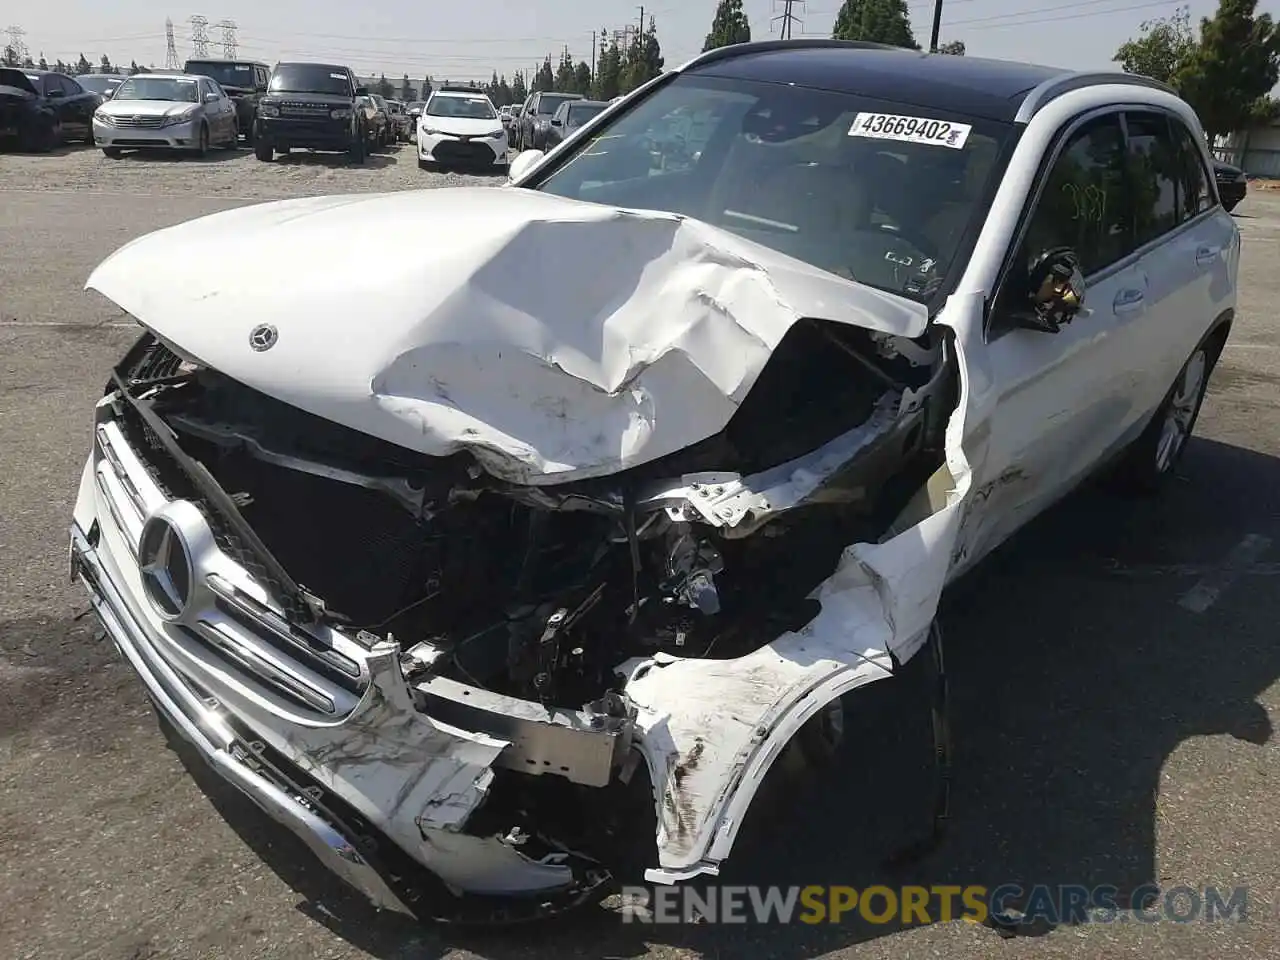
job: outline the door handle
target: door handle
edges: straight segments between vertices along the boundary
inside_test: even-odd
[[[1197,249],[1195,256],[1195,261],[1197,265],[1207,265],[1216,260],[1220,252],[1220,248],[1204,246]]]
[[[1133,312],[1143,307],[1145,302],[1145,295],[1142,290],[1129,288],[1119,291],[1113,301],[1113,309],[1115,313],[1120,314]]]

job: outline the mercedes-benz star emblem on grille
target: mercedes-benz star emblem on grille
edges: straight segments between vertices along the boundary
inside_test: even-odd
[[[192,563],[185,542],[172,522],[164,516],[153,516],[145,524],[140,538],[138,558],[144,587],[149,601],[162,618],[170,621],[179,619],[185,612],[191,600],[193,581]]]
[[[267,324],[260,324],[251,331],[249,338],[252,349],[259,352],[265,351],[274,346],[278,339],[278,331],[274,326]]]

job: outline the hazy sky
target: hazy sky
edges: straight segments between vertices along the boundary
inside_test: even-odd
[[[178,56],[184,58],[192,53],[190,17],[196,12],[208,18],[212,53],[220,53],[222,33],[214,24],[227,19],[238,24],[238,54],[263,60],[316,58],[347,63],[359,72],[463,80],[530,68],[550,52],[557,58],[566,44],[575,57],[590,61],[593,29],[616,30],[639,21],[640,7],[627,0],[381,0],[366,4],[339,0],[205,0],[179,6],[157,0],[65,0],[59,3],[24,3],[14,0],[0,19],[0,26],[21,26],[32,56],[74,61],[82,51],[95,64],[105,52],[114,61],[165,64],[165,17],[174,19]],[[1180,4],[1167,0],[944,0],[941,39],[964,41],[971,55],[1027,60],[1073,68],[1114,69],[1113,51],[1147,19],[1169,15]],[[667,65],[672,67],[699,52],[713,15],[716,0],[652,0],[644,15],[654,14]],[[794,5],[806,34],[828,36],[841,0],[812,0]],[[745,0],[755,40],[771,36],[771,19],[781,13],[784,0]],[[931,0],[907,0],[917,39],[927,47],[933,8]],[[1190,0],[1193,18],[1212,12],[1214,0]]]

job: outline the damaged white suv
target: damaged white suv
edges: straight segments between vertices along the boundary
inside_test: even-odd
[[[109,633],[169,722],[217,768],[377,903],[425,917],[537,915],[578,904],[608,888],[616,846],[645,812],[657,825],[647,879],[662,884],[718,871],[766,770],[800,731],[837,734],[841,696],[892,674],[927,645],[943,586],[1101,466],[1150,488],[1178,462],[1234,315],[1240,235],[1219,202],[1198,118],[1175,94],[1147,80],[824,41],[741,44],[706,54],[611,107],[549,155],[525,154],[513,186],[290,200],[235,209],[146,235],[111,255],[87,281],[146,328],[106,385],[74,515],[72,561]],[[277,251],[224,277],[204,268],[228,246]],[[375,276],[347,270],[352,252],[373,245],[402,252]]]

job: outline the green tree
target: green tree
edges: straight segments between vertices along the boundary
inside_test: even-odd
[[[920,50],[912,32],[906,0],[844,0],[835,20],[832,35],[834,39],[867,41]]]
[[[555,75],[549,55],[538,69],[533,81],[533,90],[536,92],[543,92],[555,90]]]
[[[65,63],[59,59],[54,63],[54,71],[57,72],[67,74],[71,69],[71,65]]]
[[[591,96],[592,90],[592,78],[590,66],[584,61],[579,61],[575,68],[575,72],[577,84],[577,90],[586,96]]]
[[[523,71],[516,71],[513,75],[511,87],[511,103],[523,104],[529,95],[528,85]]]
[[[403,74],[400,92],[400,99],[406,103],[414,99],[414,91],[411,82],[407,73]]]
[[[21,66],[23,69],[30,70],[35,69],[35,63],[29,55],[28,55],[23,58]]]
[[[1170,17],[1150,19],[1141,23],[1139,37],[1127,41],[1118,48],[1113,60],[1121,65],[1125,72],[1147,76],[1170,85],[1177,85],[1179,76],[1198,47],[1198,41],[1191,25],[1189,8],[1184,6],[1176,10]]]
[[[433,82],[430,75],[425,75],[420,92],[420,99],[424,101],[429,97],[433,89]]]
[[[82,53],[80,53],[78,61],[75,66],[75,70],[77,74],[85,74],[92,73],[92,66]]]
[[[569,53],[566,49],[562,54],[554,76],[554,88],[557,92],[572,93],[577,93],[577,78],[573,61]]]
[[[378,94],[384,98],[389,99],[394,98],[394,89],[392,85],[387,79],[385,74],[381,74],[379,80],[376,85],[375,89]]]
[[[751,38],[749,20],[743,9],[743,0],[719,0],[710,31],[704,40],[703,52],[730,45],[749,42]]]
[[[42,51],[38,61],[38,69],[43,70],[48,70],[49,68],[48,64]]]
[[[100,72],[104,74],[113,74],[117,72],[116,68],[112,64],[109,58],[106,54],[103,54],[100,63]]]
[[[608,101],[622,93],[622,54],[615,39],[606,49],[601,50],[598,60],[596,75],[593,87],[593,94],[596,99]]]
[[[1210,140],[1251,126],[1265,107],[1267,95],[1280,79],[1280,33],[1268,14],[1256,15],[1256,0],[1221,0],[1215,17],[1202,19],[1199,42],[1177,75],[1177,87],[1182,95],[1195,109]]]
[[[664,62],[656,29],[656,19],[651,16],[647,32],[633,43],[627,62],[623,78],[622,88],[624,92],[629,92],[662,73]]]
[[[951,42],[940,44],[937,50],[938,53],[952,55],[964,56],[966,52],[966,47],[963,41],[951,41]]]
[[[11,46],[5,46],[3,53],[3,62],[5,66],[13,68],[19,66],[19,61],[15,49]]]

